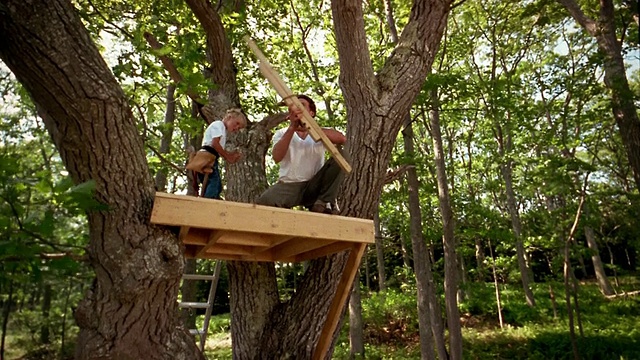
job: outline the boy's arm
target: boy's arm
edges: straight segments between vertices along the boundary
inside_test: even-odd
[[[217,151],[220,156],[224,158],[226,162],[232,163],[236,162],[239,158],[240,157],[240,153],[236,152],[229,152],[224,149],[220,144],[220,137],[214,137],[211,143],[211,146]]]

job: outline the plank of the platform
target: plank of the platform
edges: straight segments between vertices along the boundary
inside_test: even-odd
[[[353,243],[345,242],[334,242],[327,245],[316,249],[298,254],[291,258],[286,262],[300,262],[309,260],[328,255],[353,248]]]
[[[240,231],[256,233],[336,240],[363,243],[374,243],[373,222],[369,220],[301,211],[249,204],[162,193],[157,192],[151,218],[152,223],[177,226],[185,226],[199,228]]]

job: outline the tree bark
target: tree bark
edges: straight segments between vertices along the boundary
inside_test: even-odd
[[[197,288],[197,280],[183,280],[180,292],[182,297],[182,302],[196,302]],[[180,312],[181,321],[186,329],[196,329],[196,323],[197,313],[192,309],[182,308]],[[196,259],[186,259],[185,263],[184,274],[196,274]]]
[[[459,282],[459,267],[457,262],[456,245],[456,241],[454,235],[454,219],[448,189],[448,183],[447,179],[440,127],[437,92],[433,89],[430,94],[432,109],[429,114],[434,150],[434,159],[435,157],[439,201],[441,214],[443,225],[443,237],[445,268],[445,298],[447,318],[449,333],[450,355],[450,359],[462,359],[462,338],[459,312],[457,298]]]
[[[76,357],[84,359],[110,358],[127,359],[203,359],[192,338],[181,326],[177,318],[177,290],[183,266],[183,256],[176,234],[165,227],[150,225],[149,219],[154,197],[154,183],[149,173],[142,142],[126,98],[69,1],[12,1],[4,1],[0,9],[0,56],[30,94],[37,105],[46,112],[44,122],[72,179],[76,184],[92,181],[95,185],[94,198],[106,207],[87,211],[90,236],[87,252],[96,276],[93,286],[76,309],[75,316],[80,329],[76,349]]]
[[[578,3],[574,0],[556,0],[565,7],[578,24],[584,28],[588,33],[596,39],[599,49],[604,56],[605,84],[611,92],[611,104],[613,115],[618,126],[622,140],[624,144],[637,188],[640,189],[640,121],[634,101],[634,96],[627,79],[622,52],[622,46],[616,35],[616,23],[613,0],[600,0],[599,16],[597,21],[586,16]]]

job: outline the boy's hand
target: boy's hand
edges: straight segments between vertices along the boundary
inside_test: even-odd
[[[234,163],[238,161],[242,156],[241,152],[235,151],[233,152],[228,153],[228,157],[225,160],[229,163]]]

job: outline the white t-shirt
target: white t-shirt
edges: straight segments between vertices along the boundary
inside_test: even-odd
[[[220,136],[220,142],[219,140],[220,145],[223,149],[225,148],[227,133],[225,125],[222,121],[218,120],[211,123],[207,128],[204,133],[203,139],[202,146],[211,146],[213,139]]]
[[[309,133],[303,140],[296,132],[292,137],[287,153],[280,162],[279,177],[279,181],[286,182],[298,182],[307,181],[311,179],[323,165],[325,160],[324,158],[325,150],[323,143],[314,141]],[[287,127],[279,130],[274,134],[273,143],[276,144],[283,136],[287,129]]]

